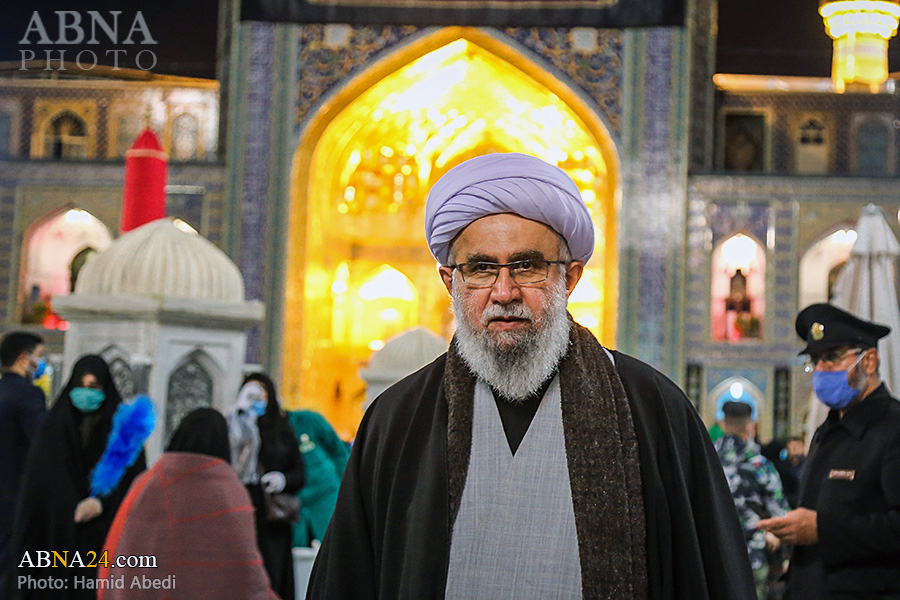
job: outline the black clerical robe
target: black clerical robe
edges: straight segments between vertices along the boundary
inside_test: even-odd
[[[413,598],[417,600],[444,598],[452,530],[448,496],[448,406],[443,384],[446,354],[384,392],[366,413],[355,441],[339,493],[337,505],[313,569],[308,594],[309,599]],[[680,389],[655,369],[627,355],[613,351],[616,367],[628,397],[638,443],[647,537],[646,550],[650,600],[750,600],[756,598],[745,545],[733,501],[711,441],[697,413]]]

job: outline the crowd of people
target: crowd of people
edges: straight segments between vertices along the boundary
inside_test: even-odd
[[[47,415],[43,393],[29,381],[43,360],[40,337],[11,333],[0,342],[0,589],[10,598],[241,598],[294,598],[291,546],[321,543],[307,592],[310,599],[384,598],[686,600],[827,600],[900,598],[900,406],[878,376],[878,341],[891,330],[824,303],[806,307],[795,320],[816,394],[831,412],[812,437],[808,458],[801,437],[760,446],[756,439],[754,406],[738,401],[726,402],[712,437],[684,392],[656,369],[626,354],[605,348],[567,313],[567,303],[595,246],[593,222],[575,183],[560,168],[523,154],[493,154],[470,159],[448,171],[433,187],[426,202],[425,235],[452,303],[456,331],[446,354],[388,389],[368,408],[350,451],[320,416],[304,411],[284,412],[273,380],[261,372],[247,376],[233,405],[224,411],[196,409],[179,425],[162,456],[148,470],[139,445],[130,453],[114,451],[126,440],[126,407],[101,356],[81,357]],[[41,550],[155,556],[159,564],[56,570],[31,562]],[[172,577],[169,588],[125,590],[115,587],[116,576],[157,577]],[[67,578],[63,591],[19,585],[22,578]],[[99,469],[111,455],[122,456],[114,469]],[[79,578],[98,582],[99,589],[75,585]],[[99,483],[97,471],[111,472]]]
[[[44,350],[40,336],[14,331],[0,341],[3,374],[0,378],[0,465],[1,470],[0,597],[12,600],[53,599],[91,600],[98,599],[294,599],[292,546],[317,545],[324,534],[349,450],[321,416],[302,410],[290,415],[282,409],[273,381],[261,371],[247,376],[233,405],[223,413],[211,408],[198,408],[187,415],[172,435],[164,452],[148,471],[142,446],[153,427],[153,409],[141,409],[140,399],[123,402],[103,357],[84,355],[73,366],[70,378],[47,411],[43,391],[32,383]],[[152,557],[154,564],[109,564],[110,557]]]

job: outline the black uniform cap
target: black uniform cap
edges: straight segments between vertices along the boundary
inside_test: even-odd
[[[728,401],[723,404],[722,409],[723,413],[726,418],[743,419],[751,419],[752,415],[752,407],[748,404],[744,402]]]
[[[827,350],[843,346],[854,347],[876,347],[879,339],[889,334],[891,329],[886,326],[861,319],[830,304],[814,304],[805,308],[798,314],[795,326],[797,334],[808,344],[799,354],[818,354]]]

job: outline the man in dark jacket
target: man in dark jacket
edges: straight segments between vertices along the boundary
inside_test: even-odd
[[[694,408],[677,386],[647,364],[602,347],[588,330],[576,324],[567,313],[567,302],[594,248],[594,224],[574,182],[562,170],[533,157],[517,154],[492,154],[471,159],[449,171],[432,189],[426,204],[426,236],[452,300],[457,331],[448,353],[383,393],[367,411],[354,444],[333,515],[314,566],[308,596],[312,599],[460,599],[749,600],[755,597],[747,553],[730,493],[710,439]]]
[[[783,517],[760,521],[757,527],[773,532],[784,541],[795,545],[792,555],[788,581],[788,596],[791,600],[900,599],[900,403],[894,399],[879,378],[877,341],[891,332],[888,327],[863,320],[826,303],[805,308],[797,317],[796,331],[808,344],[801,353],[809,355],[808,369],[813,371],[813,386],[820,401],[832,408],[823,424],[816,431],[804,469],[799,507]]]
[[[0,380],[0,591],[6,589],[6,579],[11,571],[9,552],[10,539],[18,492],[27,453],[46,412],[45,396],[42,390],[33,384],[32,379],[39,366],[44,343],[40,337],[26,332],[12,332],[5,335],[0,342],[0,365],[2,369]]]

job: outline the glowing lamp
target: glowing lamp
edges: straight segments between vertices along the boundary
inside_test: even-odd
[[[744,271],[749,271],[755,262],[757,247],[756,243],[748,236],[742,234],[738,234],[725,241],[722,245],[722,252],[726,268],[730,270],[742,269]]]
[[[360,298],[369,301],[381,299],[398,299],[406,301],[416,301],[416,292],[414,287],[402,273],[388,266],[384,265],[360,287],[357,293]]]
[[[848,230],[838,230],[831,235],[831,241],[834,243],[850,246],[854,244],[857,238],[857,234],[855,230],[850,229]]]
[[[888,42],[897,32],[900,15],[900,3],[887,0],[840,0],[823,2],[819,10],[824,21],[827,33],[834,41],[832,80],[836,91],[842,94],[848,86],[855,87],[863,86],[875,93],[888,77],[888,65],[887,58]]]
[[[65,213],[64,219],[67,223],[76,224],[85,224],[90,223],[92,218],[90,214],[83,210],[77,209],[71,209]]]

